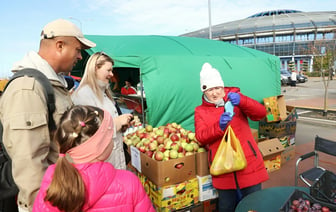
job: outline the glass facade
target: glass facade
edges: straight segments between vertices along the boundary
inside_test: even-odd
[[[308,62],[310,68],[314,54],[320,51],[321,46],[336,45],[336,11],[322,12],[304,12],[293,10],[275,10],[273,11],[268,11],[256,14],[247,18],[217,25],[213,27],[213,39],[219,40],[233,44],[239,45],[255,49],[279,56],[283,68],[287,67],[289,61],[294,61],[299,71],[300,64]],[[208,29],[202,29],[194,32],[187,33],[180,36],[199,37],[208,38]]]

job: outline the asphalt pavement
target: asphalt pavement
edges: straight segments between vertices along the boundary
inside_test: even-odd
[[[308,111],[324,111],[325,91],[325,85],[322,79],[317,77],[309,77],[308,82],[302,83],[298,83],[296,87],[282,86],[281,94],[284,95],[286,104],[292,106],[296,107],[299,117],[297,121],[297,127],[296,132],[295,141],[297,145],[308,143],[313,141],[316,135],[318,135],[334,140],[336,133],[336,121],[319,118],[309,118],[302,115]],[[328,91],[327,106],[328,111],[336,111],[336,79],[329,81],[328,87]]]
[[[312,109],[323,110],[324,106],[324,100],[327,99],[327,106],[328,110],[332,110],[336,111],[336,80],[331,80],[328,82],[323,82],[322,78],[318,77],[310,77],[307,82],[303,83],[297,83],[297,87],[286,86],[282,86],[281,92],[285,97],[286,103],[295,107],[300,108]],[[323,98],[325,97],[326,85],[327,87],[327,98]]]

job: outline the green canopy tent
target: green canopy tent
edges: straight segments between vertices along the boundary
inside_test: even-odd
[[[280,61],[278,57],[263,52],[218,41],[199,38],[167,36],[118,36],[86,35],[86,37],[98,45],[94,48],[87,50],[90,55],[96,52],[102,51],[111,56],[115,62],[114,68],[133,68],[140,71],[140,80],[143,84],[145,92],[147,105],[146,116],[147,123],[156,126],[164,125],[168,123],[175,122],[182,125],[183,128],[194,131],[194,111],[195,107],[201,104],[201,99],[202,93],[200,89],[200,71],[203,63],[208,62],[221,73],[225,86],[236,86],[241,88],[242,93],[255,99],[260,102],[266,97],[279,95],[281,87],[280,82]],[[250,122],[253,128],[257,128],[257,123]]]

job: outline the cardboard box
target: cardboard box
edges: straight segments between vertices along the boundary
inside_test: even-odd
[[[265,166],[265,167],[269,173],[270,172],[277,170],[281,168],[281,154],[284,150],[284,148],[278,138],[272,138],[274,139],[263,140],[258,142],[258,147],[263,157]]]
[[[210,175],[206,175],[208,176],[197,176],[199,188],[199,201],[203,201],[216,198],[218,197],[218,193],[216,189],[213,187],[212,182],[212,176]]]
[[[217,211],[218,198],[209,200],[203,202],[203,211],[206,212],[217,212],[218,210]]]
[[[199,176],[206,176],[210,174],[208,158],[208,152],[199,152],[201,153],[196,153],[196,175]]]
[[[181,209],[174,211],[177,212],[203,212],[203,203],[201,202],[198,203],[193,205],[186,208]]]
[[[140,152],[141,173],[147,177],[154,183],[158,186],[172,185],[173,184],[180,183],[187,180],[191,179],[196,178],[196,163],[195,154],[187,156],[181,158],[173,159],[165,161],[157,161],[149,157],[145,154]]]
[[[264,103],[264,105],[267,111],[266,120],[268,122],[276,122],[281,120],[285,120],[287,116],[286,113],[286,108],[285,99],[283,95],[278,95],[280,96],[274,96],[268,97],[263,99]]]
[[[159,187],[149,180],[148,179],[149,191],[149,196],[156,210],[156,211],[165,212],[176,210],[188,207],[198,203],[199,201],[199,197],[198,182],[197,178],[193,178],[193,179],[182,182],[177,184]]]
[[[292,145],[295,145],[295,135],[288,135],[286,136],[278,137],[280,141],[285,148]]]
[[[281,164],[283,164],[295,158],[295,151],[296,147],[295,145],[291,145],[287,147],[286,147],[282,153],[281,154]]]
[[[287,118],[283,121],[276,122],[270,123],[265,119],[261,120],[259,123],[259,136],[262,137],[267,137],[272,138],[285,136],[290,135],[295,135],[296,131],[297,115],[296,109],[295,108],[290,106],[286,106],[287,110],[288,110],[288,114]]]

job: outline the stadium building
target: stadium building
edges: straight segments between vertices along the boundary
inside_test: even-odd
[[[288,69],[290,61],[295,61],[296,70],[312,71],[313,58],[317,56],[325,53],[326,49],[331,48],[335,49],[336,41],[336,11],[324,12],[305,12],[294,10],[276,10],[263,12],[253,15],[245,19],[234,21],[212,26],[211,29],[212,39],[218,40],[259,50],[278,56],[281,61],[281,69]],[[209,38],[209,28],[205,28],[199,30],[181,35],[182,36],[192,37]]]

